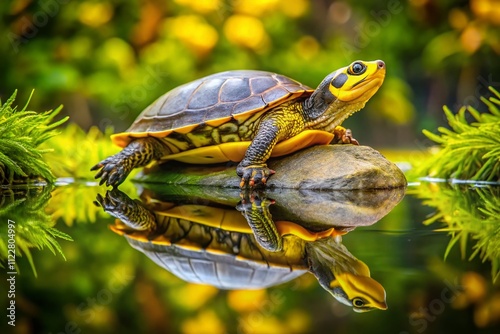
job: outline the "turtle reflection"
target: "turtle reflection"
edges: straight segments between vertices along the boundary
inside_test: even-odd
[[[276,229],[280,235],[282,248],[278,251],[271,251],[261,246],[245,218],[248,214],[242,214],[232,207],[205,201],[201,204],[197,201],[191,202],[184,200],[180,202],[162,199],[149,190],[142,191],[141,201],[134,201],[121,191],[114,189],[103,197],[99,195],[96,200],[106,211],[118,219],[111,229],[115,232],[125,237],[131,246],[144,253],[156,263],[180,278],[188,282],[212,285],[221,289],[256,289],[269,287],[283,283],[309,272],[315,275],[322,287],[341,302],[352,307],[357,313],[376,309],[387,310],[385,289],[378,282],[371,278],[369,268],[351,254],[341,242],[341,236],[355,227],[329,227],[316,230],[285,220],[275,220]],[[269,201],[264,197],[251,197],[250,204],[263,214],[269,217]]]

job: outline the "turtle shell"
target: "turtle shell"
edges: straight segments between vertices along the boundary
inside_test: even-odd
[[[143,253],[161,267],[187,282],[212,285],[220,289],[258,289],[272,286],[289,281],[307,272],[307,267],[303,259],[302,247],[295,246],[293,250],[273,253],[260,248],[242,215],[236,210],[195,205],[167,206],[163,204],[154,211],[159,230],[163,232],[150,237],[147,232],[131,230],[119,220],[110,228],[116,233],[124,236],[132,247]]]
[[[142,242],[127,236],[127,240],[132,247],[143,253],[160,266],[186,282],[211,285],[220,289],[261,289],[287,282],[306,273],[306,269],[299,270],[292,267],[279,266],[249,259],[240,258],[229,253],[219,253],[201,249],[190,249],[176,245],[169,245],[165,243]]]
[[[229,71],[215,74],[196,80],[173,89],[159,98],[142,112],[127,131],[112,136],[113,142],[119,146],[124,147],[135,138],[150,136],[164,138],[174,132],[182,134],[189,133],[200,125],[219,126],[233,119],[246,119],[253,114],[266,111],[282,103],[302,96],[307,97],[311,95],[314,90],[294,80],[282,75],[263,71],[241,70],[237,71]]]

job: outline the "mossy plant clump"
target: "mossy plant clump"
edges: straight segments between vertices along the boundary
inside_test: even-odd
[[[451,129],[443,127],[437,128],[441,135],[425,130],[422,132],[430,139],[440,145],[440,149],[435,154],[419,163],[415,167],[409,174],[410,178],[416,178],[424,176],[439,177],[437,178],[500,182],[500,94],[494,89],[490,87],[491,92],[495,95],[488,99],[481,97],[482,102],[488,106],[489,112],[481,113],[471,106],[463,107],[454,115],[448,108],[444,107],[445,114]],[[467,113],[474,117],[474,122],[467,122]]]
[[[12,261],[12,257],[8,257],[8,251],[12,243],[8,242],[9,238],[15,238],[15,253],[16,257],[22,257],[26,258],[32,269],[35,276],[37,275],[36,269],[32,253],[32,249],[48,249],[54,254],[58,253],[65,259],[59,240],[73,241],[71,237],[65,233],[58,230],[55,226],[55,221],[46,211],[46,207],[51,197],[52,186],[47,187],[37,187],[6,189],[0,189],[0,216],[5,218],[4,224],[0,233],[0,268],[7,269],[11,271],[19,272],[18,261]],[[8,235],[7,222],[11,225],[16,234]]]
[[[54,177],[48,165],[43,159],[43,154],[48,151],[38,147],[44,142],[58,133],[53,129],[65,122],[69,118],[67,117],[53,123],[54,117],[59,113],[62,107],[42,113],[26,110],[27,104],[20,110],[17,110],[17,106],[13,106],[17,91],[4,103],[0,103],[0,185],[9,185],[33,181],[42,179],[50,183],[54,181]]]
[[[424,225],[433,225],[438,224],[443,226],[436,231],[449,232],[450,240],[445,253],[445,259],[454,246],[458,244],[463,259],[467,257],[468,243],[473,242],[472,252],[468,257],[469,261],[479,256],[483,262],[488,260],[491,264],[491,274],[494,281],[500,276],[500,188],[496,186],[488,187],[472,187],[468,185],[452,185],[445,183],[428,183],[424,182],[418,187],[410,188],[409,193],[414,195],[421,199],[425,205],[435,208],[436,212],[424,221]]]

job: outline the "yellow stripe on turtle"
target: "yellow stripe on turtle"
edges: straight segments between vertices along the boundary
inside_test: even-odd
[[[193,124],[195,125],[190,125],[179,128],[172,130],[178,133],[185,134],[192,132],[195,128],[199,126],[199,124]]]
[[[213,146],[202,147],[169,155],[162,158],[162,160],[175,160],[192,164],[205,164],[220,163],[230,161],[238,162],[242,160],[251,142],[249,141],[244,141],[240,142],[228,142]],[[324,131],[316,130],[305,130],[297,135],[284,141],[278,143],[274,148],[270,157],[276,157],[286,155],[304,148],[316,145],[325,145],[330,143],[333,138],[333,134]]]
[[[111,135],[111,139],[114,144],[122,148],[126,147],[131,141],[138,138],[153,137],[160,138],[164,138],[174,131],[172,130],[164,130],[166,131],[152,132],[142,132],[132,133],[128,132],[124,133],[120,133]],[[183,127],[175,130],[180,130],[182,131]],[[191,125],[187,127],[193,127]]]
[[[297,224],[290,221],[276,221],[275,223],[278,232],[280,236],[291,235],[296,236],[305,241],[315,241],[322,238],[339,236],[348,233],[345,231],[338,231],[333,227],[328,229],[324,231],[316,232],[310,231],[302,226]]]
[[[218,228],[234,232],[244,233],[248,234],[252,232],[245,218],[237,211],[199,205],[179,205],[163,212],[156,212],[157,215],[167,216],[174,218],[184,219],[189,221],[207,226]]]
[[[216,127],[214,128],[218,127],[223,124],[230,121],[233,118],[231,117],[223,117],[225,118],[221,118],[207,121],[204,123],[209,126]]]

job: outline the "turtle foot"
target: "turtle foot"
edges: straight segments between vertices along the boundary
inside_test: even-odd
[[[116,189],[106,192],[105,196],[100,195],[102,194],[97,194],[94,204],[101,207],[108,213],[116,218],[122,218],[136,203],[131,199],[124,193]]]
[[[262,165],[252,165],[243,167],[241,165],[237,167],[237,174],[241,177],[240,188],[245,188],[247,187],[251,189],[260,185],[265,186],[267,180],[271,175],[275,174],[275,171],[270,169],[264,164]]]
[[[103,208],[105,212],[118,219],[134,230],[152,230],[156,225],[155,220],[155,216],[139,202],[132,199],[126,194],[115,188],[106,192],[105,196],[98,194],[94,203],[95,205]]]
[[[354,138],[353,138],[351,129],[347,129],[341,126],[337,126],[334,130],[334,139],[332,140],[332,144],[348,144],[359,145],[359,142]]]
[[[116,187],[125,181],[132,168],[127,164],[127,160],[122,157],[121,153],[111,156],[100,162],[91,168],[91,171],[98,171],[95,176],[95,180],[100,178],[99,185],[105,184],[108,186]]]

